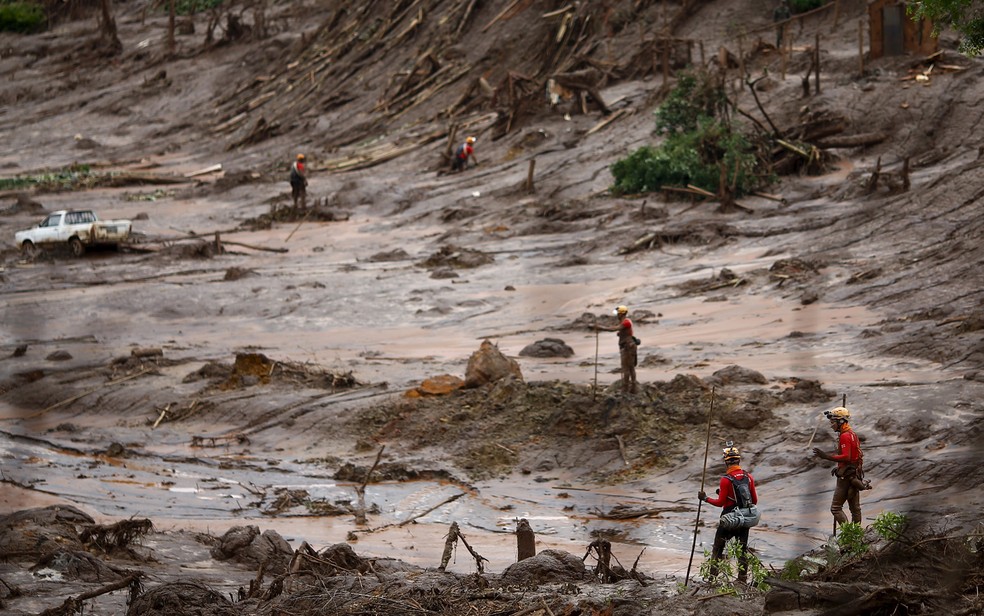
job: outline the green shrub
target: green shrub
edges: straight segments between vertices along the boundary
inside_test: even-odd
[[[789,5],[792,14],[797,14],[809,11],[820,7],[828,2],[830,0],[790,0]]]
[[[722,88],[709,73],[684,72],[679,77],[676,84],[655,113],[657,132],[669,134],[696,130],[703,119],[715,117],[719,108],[726,103],[727,99]]]
[[[809,572],[811,568],[810,564],[801,557],[787,561],[784,565],[779,575],[779,579],[790,581],[796,581],[800,580],[805,572]]]
[[[721,175],[720,164],[724,164],[729,184],[734,181],[736,197],[745,194],[757,188],[762,183],[756,172],[758,165],[756,153],[745,136],[712,119],[703,117],[693,131],[670,133],[660,147],[643,146],[625,158],[613,164],[611,171],[615,180],[613,191],[617,194],[634,194],[657,191],[663,186],[684,186],[692,184],[710,192],[717,192]]]
[[[42,5],[31,2],[2,2],[0,6],[0,31],[24,33],[31,33],[38,32],[44,29],[46,25],[46,16]]]
[[[908,520],[907,515],[886,511],[878,516],[872,525],[878,535],[887,540],[892,541],[898,540],[902,535],[908,524]]]
[[[744,550],[740,542],[736,539],[731,539],[725,547],[725,557],[721,559],[712,559],[708,551],[704,550],[704,561],[701,565],[700,570],[701,577],[715,588],[718,592],[738,594],[732,579],[736,576],[737,562]],[[757,557],[749,551],[747,555],[747,582],[749,586],[763,592],[767,592],[771,588],[765,581],[768,576],[769,572]]]
[[[848,522],[840,525],[837,537],[837,543],[842,553],[850,556],[863,554],[869,549],[864,537],[864,529],[860,523]]]
[[[718,193],[724,166],[729,196],[738,197],[758,189],[772,181],[772,176],[762,172],[765,156],[759,153],[737,123],[727,118],[723,111],[729,103],[723,87],[714,75],[708,72],[685,72],[680,75],[676,84],[655,114],[656,132],[665,135],[665,141],[658,147],[644,146],[612,165],[611,171],[615,180],[612,190],[615,194],[636,194],[657,191],[663,186],[681,187],[691,184],[709,192]]]
[[[189,15],[201,12],[221,5],[224,0],[177,0],[175,4],[175,13],[182,15]]]

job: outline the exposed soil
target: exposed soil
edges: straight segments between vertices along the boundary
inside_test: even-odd
[[[856,52],[863,2],[846,2],[791,24],[792,52],[785,69],[775,48],[770,6],[748,0],[676,3],[430,0],[385,3],[275,2],[180,18],[175,53],[167,53],[167,15],[143,0],[113,6],[122,52],[108,50],[85,1],[41,35],[0,35],[0,177],[47,179],[0,195],[2,330],[0,345],[0,604],[14,614],[240,614],[980,614],[984,354],[980,60],[961,57],[945,32],[940,55],[867,59],[862,76]],[[742,111],[791,135],[837,125],[818,158],[735,208],[674,193],[612,197],[609,166],[634,148],[654,142],[652,112],[666,94],[659,52],[663,27],[674,35],[669,69],[703,61],[717,71],[720,46],[732,53],[730,92]],[[771,572],[769,593],[741,586],[736,597],[697,580],[718,512],[703,509],[690,588],[679,590],[688,569],[710,417],[709,487],[717,480],[719,447],[733,439],[758,485],[764,523],[751,531],[751,548]],[[847,397],[874,489],[861,494],[866,525],[886,511],[910,516],[903,537],[889,542],[870,529],[867,555],[846,556],[829,542],[832,477],[808,450],[835,446],[819,414]],[[134,221],[135,243],[74,258],[59,249],[26,259],[12,244],[13,234],[52,210],[79,207]],[[638,395],[621,395],[612,307],[627,304],[641,340]],[[546,80],[557,74],[593,74],[595,95],[549,106]],[[298,151],[311,163],[308,210],[291,210],[287,168]],[[448,148],[468,134],[477,136],[478,167],[446,174]],[[520,519],[537,534],[537,557],[515,562]],[[804,96],[802,85],[819,34],[822,89]],[[471,368],[481,348],[506,377],[489,380]],[[753,79],[768,120],[737,76],[738,57]],[[862,147],[840,147],[834,139],[879,133],[885,138]],[[76,177],[53,174],[77,163],[91,170]],[[452,522],[462,539],[445,554]]]

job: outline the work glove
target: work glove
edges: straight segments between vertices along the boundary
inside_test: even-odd
[[[698,494],[698,500],[702,501],[706,501],[707,500],[707,496],[705,492],[703,491],[699,491]]]
[[[818,448],[813,448],[813,452],[814,456],[818,457],[825,460],[829,460],[829,455],[824,452]]]

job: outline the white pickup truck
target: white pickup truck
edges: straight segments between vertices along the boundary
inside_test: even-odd
[[[35,226],[15,233],[15,242],[25,255],[33,256],[40,247],[47,245],[67,245],[74,256],[78,257],[83,255],[87,246],[98,245],[116,245],[128,239],[132,224],[130,220],[120,220],[100,221],[92,210],[62,210],[53,212]]]

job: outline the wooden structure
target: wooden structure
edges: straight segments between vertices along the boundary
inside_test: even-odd
[[[938,50],[938,39],[932,35],[934,25],[927,19],[915,20],[907,14],[905,0],[873,0],[868,3],[870,47],[870,58],[874,59],[884,56],[892,56],[910,53],[929,55]]]

